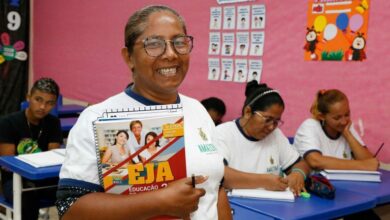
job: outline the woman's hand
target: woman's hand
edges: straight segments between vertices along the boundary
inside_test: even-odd
[[[350,119],[347,124],[344,128],[342,132],[342,134],[345,138],[347,135],[351,135],[350,128],[352,124],[352,122]]]
[[[304,178],[301,173],[295,172],[291,172],[287,177],[286,179],[288,180],[288,185],[290,189],[293,193],[296,196],[300,196],[300,193],[303,191],[307,192],[306,191],[305,187],[304,189],[305,183]]]
[[[377,171],[379,169],[379,165],[380,165],[378,160],[375,158],[370,158],[368,159],[358,160],[362,162],[362,169],[364,170],[373,171]]]
[[[206,192],[201,188],[194,188],[192,185],[192,180],[190,176],[189,178],[185,178],[169,183],[167,188],[162,189],[163,193],[160,194],[166,202],[165,206],[163,206],[167,209],[163,212],[170,215],[186,219],[188,219],[190,214],[198,209],[198,205],[200,197],[204,196]],[[206,181],[208,177],[200,176],[195,176],[195,184],[200,184]]]
[[[275,175],[271,174],[265,174],[267,175],[265,183],[265,187],[263,187],[267,190],[276,191],[281,191],[286,190],[286,189],[288,186],[288,181],[287,179],[280,176]]]

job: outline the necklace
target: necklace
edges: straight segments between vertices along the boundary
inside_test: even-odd
[[[39,131],[36,139],[34,137],[32,127],[29,121],[27,119],[27,124],[29,128],[29,130],[30,136],[32,140],[36,140],[38,142],[38,141],[42,134],[42,128],[41,126],[37,126],[39,127]]]

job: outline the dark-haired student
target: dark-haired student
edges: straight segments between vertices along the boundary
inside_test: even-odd
[[[11,155],[16,155],[33,153],[50,150],[58,148],[62,142],[62,133],[59,119],[49,113],[55,107],[59,93],[59,88],[56,82],[49,78],[41,78],[34,83],[27,97],[29,105],[26,109],[0,118],[0,156]],[[48,190],[27,191],[22,193],[22,219],[37,219],[39,210],[39,200],[42,198],[47,198],[55,201],[55,189],[46,189]],[[1,170],[2,187],[4,195],[7,201],[13,202],[13,180],[12,173],[4,169]],[[29,181],[23,178],[23,186],[34,186],[51,185],[57,183],[57,179],[42,181]]]
[[[202,105],[205,107],[213,121],[214,121],[215,125],[218,125],[222,123],[222,119],[226,112],[226,107],[223,101],[220,99],[216,97],[210,97],[201,101]]]
[[[362,170],[368,170],[373,171],[379,169],[379,162],[366,147],[363,141],[354,128],[352,124],[348,98],[344,93],[336,89],[322,90],[317,92],[315,99],[311,107],[312,118],[307,119],[302,123],[298,129],[294,139],[294,146],[300,153],[311,167],[316,170],[327,169]],[[370,210],[343,217],[345,219],[380,219],[373,210]]]
[[[284,102],[278,91],[271,88],[264,84],[258,84],[257,81],[252,81],[247,84],[245,93],[246,99],[243,108],[241,117],[233,121],[224,123],[218,126],[213,136],[213,140],[216,146],[226,161],[229,167],[240,172],[231,172],[231,169],[225,169],[225,186],[228,188],[252,188],[261,187],[270,190],[285,190],[288,186],[295,195],[299,195],[304,189],[304,181],[309,171],[307,164],[302,160],[298,153],[290,144],[286,137],[278,127],[283,124],[281,119],[284,108]],[[241,171],[247,173],[248,181],[235,181],[235,176],[239,176]]]

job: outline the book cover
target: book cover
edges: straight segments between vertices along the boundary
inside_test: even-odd
[[[107,193],[122,194],[132,194],[155,190],[165,187],[172,181],[186,177],[185,147],[184,144],[184,123],[181,105],[175,105],[173,106],[155,106],[126,110],[107,112],[100,118],[94,122],[95,141],[97,153],[99,174],[101,183]]]
[[[374,171],[354,170],[336,170],[326,169],[321,171],[320,170],[320,174],[330,180],[340,180],[355,181],[376,182],[381,182],[381,173],[378,171]]]

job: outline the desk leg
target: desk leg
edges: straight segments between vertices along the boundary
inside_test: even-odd
[[[22,214],[21,215],[22,206],[21,202],[22,198],[22,179],[20,175],[14,172],[13,175],[13,202],[14,220],[21,220]]]

